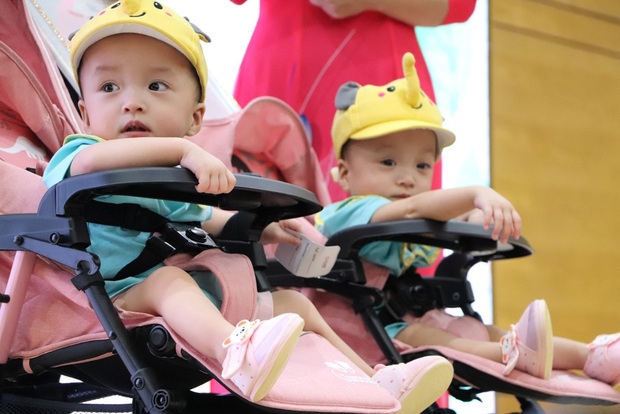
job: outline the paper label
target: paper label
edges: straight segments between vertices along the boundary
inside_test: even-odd
[[[318,277],[323,276],[330,272],[335,263],[340,250],[340,246],[326,246],[315,243],[302,234],[291,230],[286,230],[300,239],[300,245],[296,246],[285,243],[280,243],[275,253],[276,258],[288,271],[297,276],[304,277]]]

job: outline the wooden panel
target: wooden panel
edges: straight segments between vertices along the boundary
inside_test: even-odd
[[[595,15],[596,14],[607,16],[610,18],[620,19],[620,3],[616,0],[534,0],[544,3],[550,3],[558,7],[564,7],[573,10],[578,13]]]
[[[495,323],[503,327],[516,322],[529,301],[544,297],[550,306],[555,334],[588,342],[599,333],[620,331],[620,307],[617,302],[620,291],[620,265],[616,262],[619,246],[617,234],[620,229],[620,135],[618,122],[620,109],[620,1],[514,1],[492,0],[490,6],[490,40],[491,183],[493,187],[513,201],[524,219],[524,233],[537,252],[528,258],[498,262],[493,265]],[[509,411],[500,398],[499,413]],[[597,13],[575,12],[577,7]]]
[[[531,1],[492,1],[490,9],[492,25],[499,29],[516,31],[526,36],[537,37],[544,41],[564,44],[575,49],[593,49],[602,54],[606,54],[620,58],[620,1],[615,1],[608,6],[607,12],[603,13],[594,12],[590,9],[573,7],[566,7],[563,3],[556,1]]]
[[[498,264],[496,282],[498,307],[504,307],[503,299],[514,297],[511,292],[522,280],[529,292],[546,297],[554,311],[567,314],[555,318],[559,333],[565,330],[584,341],[594,334],[592,322],[600,323],[602,330],[620,330],[620,308],[616,303],[620,285],[617,265],[614,260],[617,249],[616,229],[620,229],[620,144],[617,121],[620,110],[620,62],[528,38],[509,32],[494,33],[491,86],[492,183],[495,188],[509,197],[519,208],[524,220],[524,233],[538,251],[532,258]],[[618,318],[598,321],[596,315],[605,308]],[[521,309],[532,298],[528,296],[514,305]],[[579,303],[580,296],[595,300],[596,306],[589,302]],[[502,275],[503,269],[517,274],[506,277]],[[514,53],[514,50],[529,50],[528,54]],[[495,47],[503,44],[511,47]]]

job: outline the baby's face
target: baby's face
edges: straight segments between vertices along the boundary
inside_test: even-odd
[[[436,161],[436,155],[437,141],[434,132],[427,130],[407,130],[368,140],[350,140],[347,145],[343,159],[339,161],[339,173],[341,187],[351,195],[379,195],[394,200],[411,196],[431,189],[433,174]]]
[[[122,34],[108,37],[97,42],[87,50],[83,57],[80,73],[80,81],[82,92],[80,108],[88,132],[105,139],[140,137],[181,137],[195,134],[200,128],[205,105],[198,103],[199,88],[194,69],[184,55],[167,44],[147,36],[135,34]]]

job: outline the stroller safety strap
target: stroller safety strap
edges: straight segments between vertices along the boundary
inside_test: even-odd
[[[183,223],[171,222],[165,217],[137,204],[127,203],[117,204],[100,202],[90,200],[88,209],[81,213],[88,222],[106,225],[116,226],[127,229],[154,233],[148,240],[142,252],[132,261],[122,268],[112,280],[118,280],[141,273],[155,266],[174,254],[189,252],[195,254],[205,250],[219,247],[210,235],[200,227],[198,223]]]

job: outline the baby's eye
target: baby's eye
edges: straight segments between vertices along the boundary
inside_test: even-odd
[[[418,169],[426,170],[431,168],[431,165],[428,163],[418,163],[417,166]]]
[[[103,84],[101,88],[102,91],[108,93],[114,92],[119,90],[119,87],[116,85],[110,82],[106,82],[108,83]]]
[[[387,166],[392,166],[396,165],[395,161],[392,159],[386,159],[381,161],[381,164]]]
[[[149,85],[149,90],[154,91],[163,91],[167,89],[168,88],[166,84],[164,82],[158,81],[157,82],[153,82],[150,84]]]

